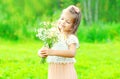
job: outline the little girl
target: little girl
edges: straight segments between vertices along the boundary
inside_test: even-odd
[[[40,57],[47,57],[47,62],[49,63],[48,72],[48,79],[77,79],[77,75],[74,67],[75,60],[74,58],[76,54],[76,48],[80,47],[79,46],[78,38],[75,35],[75,34],[80,23],[81,15],[79,8],[73,5],[70,6],[63,10],[60,18],[58,21],[58,28],[60,33],[59,35],[59,39],[57,43],[55,43],[51,49],[47,48],[42,48],[38,53]]]

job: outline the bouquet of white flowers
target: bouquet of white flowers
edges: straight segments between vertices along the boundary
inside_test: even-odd
[[[51,48],[52,47],[54,43],[58,41],[58,33],[56,29],[57,28],[39,28],[37,31],[37,32],[36,36],[44,43],[44,47],[48,47]],[[42,58],[41,63],[45,63],[45,58]]]

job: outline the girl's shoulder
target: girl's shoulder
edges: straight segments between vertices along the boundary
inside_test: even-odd
[[[71,41],[69,40],[73,41],[71,40],[78,41],[78,37],[76,35],[72,34],[68,36],[67,40]]]
[[[70,38],[74,38],[78,39],[76,35],[72,34],[71,34],[67,37]]]
[[[67,41],[68,46],[69,45],[73,43],[76,43],[76,48],[80,47],[79,46],[79,41],[77,36],[73,34],[72,34],[68,36]]]

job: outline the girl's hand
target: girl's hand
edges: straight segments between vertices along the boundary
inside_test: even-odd
[[[52,50],[48,48],[44,48],[46,49],[42,49],[41,52],[42,55],[48,55],[46,56],[51,55]]]
[[[46,47],[44,47],[39,50],[38,51],[38,56],[43,57],[47,57],[47,54],[42,51],[43,50],[49,49]]]

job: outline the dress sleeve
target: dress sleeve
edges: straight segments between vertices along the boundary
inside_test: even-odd
[[[76,47],[77,49],[80,45],[79,44],[78,38],[74,35],[70,35],[67,40],[67,44],[69,45],[73,43],[76,43]]]

